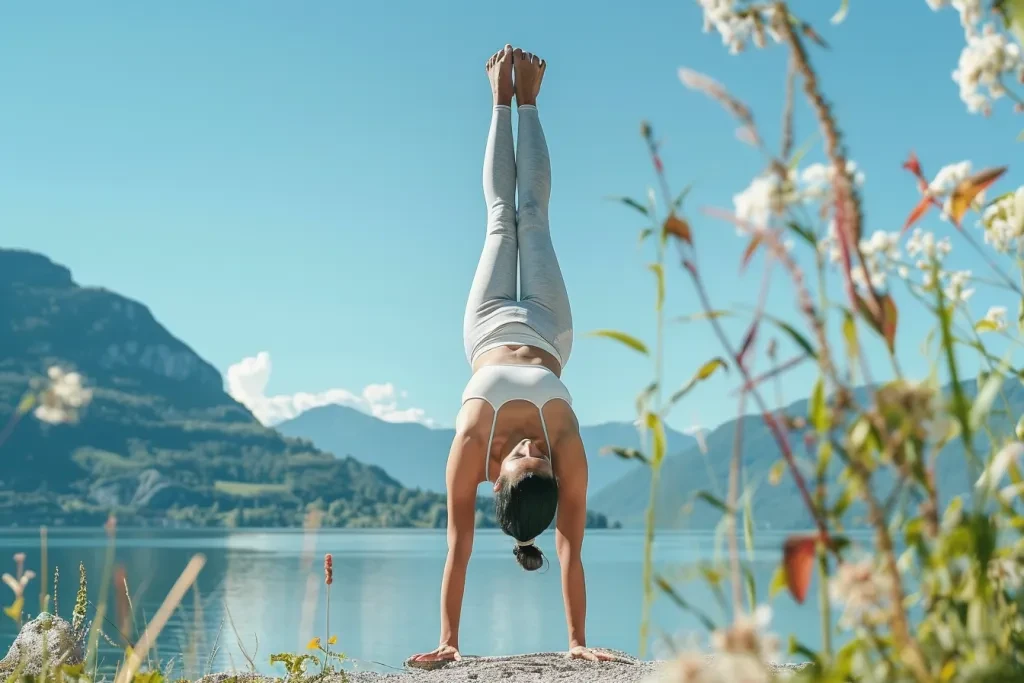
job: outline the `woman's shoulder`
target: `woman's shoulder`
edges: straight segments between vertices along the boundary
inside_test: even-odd
[[[462,404],[456,419],[455,428],[457,437],[470,440],[487,439],[489,435],[491,425],[494,415],[494,410],[486,400],[471,398]]]

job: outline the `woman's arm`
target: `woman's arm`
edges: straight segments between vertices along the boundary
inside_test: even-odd
[[[587,516],[586,496],[587,492],[588,472],[585,451],[578,431],[574,430],[558,441],[554,449],[554,460],[558,464],[559,494],[556,528],[556,549],[561,569],[563,595],[568,631],[570,650],[586,647],[585,623],[586,617],[586,594],[584,570],[581,557],[581,552]]]
[[[446,471],[447,505],[448,514],[447,527],[448,552],[442,579],[440,613],[440,646],[432,652],[415,655],[406,662],[411,666],[428,665],[433,662],[461,659],[459,648],[459,627],[466,575],[474,538],[476,493],[483,461],[483,447],[477,438],[458,431],[450,450]]]
[[[458,650],[459,625],[468,563],[471,555],[474,536],[477,487],[477,468],[472,466],[477,461],[483,462],[482,449],[473,435],[457,434],[453,443],[447,464],[446,479],[448,516],[447,529],[448,552],[442,581],[441,600],[441,645],[448,645]],[[459,466],[468,459],[472,460],[464,466]]]

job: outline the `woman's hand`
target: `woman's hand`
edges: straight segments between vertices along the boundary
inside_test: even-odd
[[[596,662],[606,662],[610,661],[619,662],[627,662],[629,661],[617,655],[602,650],[589,648],[581,645],[571,647],[568,654],[569,659],[579,659]]]
[[[454,661],[461,661],[462,658],[458,648],[450,645],[442,645],[430,652],[415,655],[406,660],[406,665],[413,668],[434,668],[447,662]]]

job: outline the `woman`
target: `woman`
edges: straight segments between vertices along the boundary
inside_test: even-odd
[[[586,520],[587,462],[570,396],[559,377],[569,357],[573,334],[569,301],[549,232],[550,164],[545,140],[535,104],[546,68],[544,60],[508,45],[486,62],[494,103],[484,163],[483,185],[488,212],[486,240],[468,299],[463,336],[473,374],[465,390],[447,466],[448,552],[442,581],[440,646],[432,652],[414,656],[406,663],[415,667],[432,667],[448,660],[459,660],[459,623],[467,569],[473,542],[478,483],[493,482],[497,521],[503,531],[514,539],[513,555],[524,570],[537,570],[545,560],[534,539],[549,527],[556,514],[556,549],[560,566],[571,657],[596,661],[615,659],[611,654],[589,650],[585,637],[586,594],[581,550]],[[518,151],[514,151],[511,121],[513,95],[517,101],[519,122]],[[514,199],[519,188],[518,215]]]

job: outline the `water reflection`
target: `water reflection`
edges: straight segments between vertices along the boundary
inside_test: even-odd
[[[339,648],[360,661],[360,668],[385,671],[387,666],[399,666],[409,654],[434,648],[438,638],[440,585],[446,549],[443,531],[323,531],[307,537],[300,531],[119,531],[115,560],[125,568],[139,629],[155,612],[193,553],[202,552],[208,559],[196,585],[159,638],[157,651],[160,659],[175,658],[174,678],[247,665],[243,647],[262,673],[284,673],[269,664],[270,653],[302,650],[311,635],[327,636],[323,553],[334,554],[334,581],[331,598],[331,632],[339,637]],[[559,572],[552,538],[542,538],[539,544],[553,563],[545,572],[524,572],[516,565],[508,538],[499,533],[480,531],[468,572],[460,643],[465,654],[503,654],[566,649],[567,641]],[[640,614],[642,533],[609,531],[589,534],[583,551],[588,585],[588,639],[591,644],[637,653]],[[55,564],[60,567],[59,612],[68,616],[74,602],[78,563],[83,562],[89,577],[90,598],[96,600],[103,573],[105,539],[101,531],[49,530],[50,575]],[[662,534],[655,555],[664,570],[713,557],[715,539],[709,534]],[[794,634],[811,646],[818,642],[814,588],[809,603],[799,608],[783,595],[774,601],[777,631]],[[0,572],[3,558],[20,551],[27,553],[27,567],[39,572],[39,535],[33,531],[11,531],[0,534]],[[700,629],[696,619],[661,599],[652,613],[655,625],[672,634]],[[781,536],[761,535],[754,572],[763,595],[778,559]],[[115,645],[103,644],[103,666],[112,670],[133,636],[108,619],[102,629]],[[720,615],[715,598],[703,585],[693,583],[679,587],[685,597],[711,615]],[[6,650],[17,631],[12,621],[0,621],[0,642]],[[125,587],[112,585],[107,613],[116,616],[115,592]],[[308,585],[312,594],[308,613],[303,613]],[[34,581],[27,593],[38,594],[39,583]],[[34,613],[37,604],[30,597],[27,608]]]

